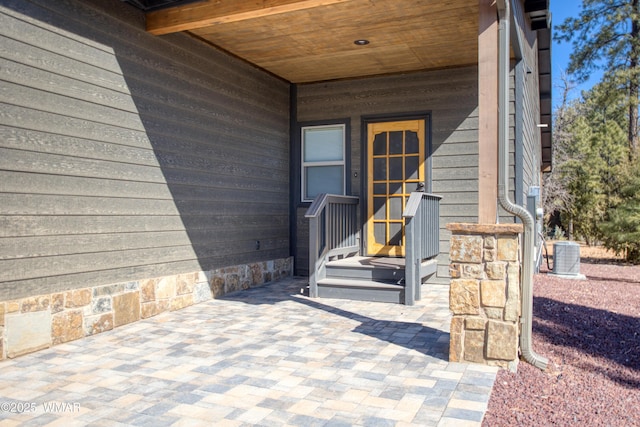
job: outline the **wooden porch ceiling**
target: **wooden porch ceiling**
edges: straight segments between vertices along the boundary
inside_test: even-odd
[[[478,2],[465,0],[206,0],[147,13],[147,30],[156,35],[187,31],[292,83],[302,83],[477,64],[478,59]],[[353,43],[361,38],[370,43],[361,47]]]

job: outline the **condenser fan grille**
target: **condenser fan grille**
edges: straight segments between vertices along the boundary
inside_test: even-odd
[[[553,273],[561,275],[580,275],[580,248],[578,244],[574,242],[558,242],[553,245],[554,250],[553,263]]]

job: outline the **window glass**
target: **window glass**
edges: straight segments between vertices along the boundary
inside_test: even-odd
[[[306,128],[304,131],[304,162],[333,161],[339,161],[343,160],[343,129],[341,125],[340,127],[312,129],[314,128]]]
[[[377,158],[373,160],[373,169],[374,180],[383,181],[387,179],[387,163],[386,158]]]
[[[407,156],[405,159],[405,180],[415,180],[419,179],[419,156]]]
[[[403,154],[403,131],[393,131],[389,133],[389,154]]]
[[[390,157],[389,160],[389,179],[394,180],[403,181],[403,159],[400,157]]]
[[[343,175],[343,166],[313,166],[305,168],[306,175],[305,178],[306,185],[305,192],[306,197],[305,198],[310,200],[314,198],[319,194],[323,193],[334,194],[343,194],[343,184],[344,180]]]
[[[383,132],[375,135],[373,143],[373,155],[387,155],[387,133]]]
[[[405,144],[405,152],[408,153],[419,153],[419,142],[418,135],[416,132],[410,131],[405,131],[405,136],[406,140]]]
[[[325,126],[311,126],[302,128],[302,201],[312,201],[319,194],[324,193],[345,195],[345,125],[327,125]]]

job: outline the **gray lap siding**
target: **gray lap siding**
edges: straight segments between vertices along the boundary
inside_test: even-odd
[[[156,37],[145,33],[143,14],[118,0],[4,1],[0,13],[1,70],[0,115],[0,301],[103,284],[205,270],[289,257],[289,84],[184,34]]]

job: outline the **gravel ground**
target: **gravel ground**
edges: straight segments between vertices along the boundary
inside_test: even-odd
[[[640,426],[640,266],[626,266],[607,259],[582,258],[580,271],[588,280],[561,279],[542,273],[534,277],[534,302],[533,347],[535,352],[550,359],[545,373],[525,362],[520,363],[516,373],[503,370],[498,373],[482,427],[515,426],[581,425],[586,426]]]

